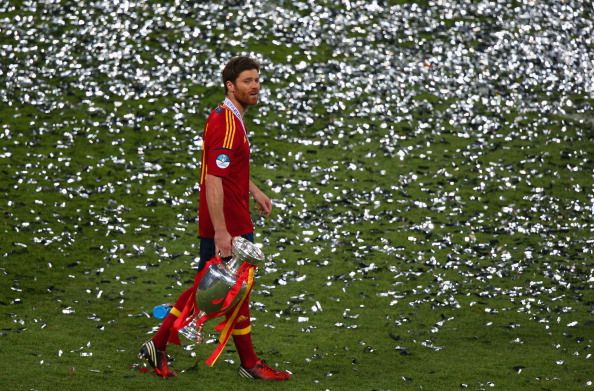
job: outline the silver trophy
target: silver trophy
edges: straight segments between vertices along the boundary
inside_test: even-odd
[[[217,313],[221,311],[226,298],[230,290],[236,283],[237,272],[242,263],[246,262],[252,265],[257,266],[263,263],[265,258],[261,250],[251,242],[239,236],[232,239],[232,257],[228,262],[211,263],[201,279],[198,283],[198,287],[196,293],[196,306],[200,311],[188,325],[178,331],[193,342],[201,343],[203,339],[202,336],[202,324],[198,324],[198,320],[203,316],[209,314]],[[244,281],[238,292],[226,308],[231,310],[244,295],[247,285]]]

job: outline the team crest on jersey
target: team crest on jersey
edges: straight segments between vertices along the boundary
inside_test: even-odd
[[[230,164],[230,159],[228,155],[226,154],[221,154],[217,156],[216,160],[216,164],[219,168],[223,169],[227,168]]]

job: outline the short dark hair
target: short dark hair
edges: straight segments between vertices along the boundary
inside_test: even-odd
[[[223,83],[225,90],[225,94],[227,93],[227,89],[226,82],[230,80],[233,84],[238,77],[243,71],[255,69],[259,72],[260,70],[260,65],[256,61],[251,58],[244,56],[239,56],[231,59],[226,65],[222,72],[222,77]]]

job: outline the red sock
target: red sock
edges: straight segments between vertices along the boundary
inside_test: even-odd
[[[249,309],[249,298],[247,298],[240,309],[238,316],[238,321],[235,326],[233,332],[233,339],[239,356],[241,361],[241,365],[245,368],[253,368],[256,364],[258,358],[254,350],[251,338],[251,325]]]
[[[170,333],[171,328],[177,318],[179,313],[184,307],[188,298],[192,293],[194,287],[190,287],[183,292],[178,298],[173,308],[165,318],[159,328],[157,332],[153,337],[152,340],[154,343],[156,348],[160,350],[165,350]],[[178,311],[174,311],[175,308]]]

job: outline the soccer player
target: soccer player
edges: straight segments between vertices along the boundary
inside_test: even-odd
[[[232,254],[232,237],[241,236],[253,242],[254,227],[250,215],[250,194],[254,199],[258,211],[267,216],[271,214],[272,202],[250,178],[250,146],[243,118],[246,109],[258,102],[260,89],[259,64],[249,57],[235,57],[227,63],[222,73],[222,77],[225,90],[225,100],[211,112],[204,129],[202,163],[200,181],[200,197],[198,211],[200,246],[200,270],[214,255],[224,259]],[[256,356],[251,339],[251,325],[248,299],[243,301],[232,335],[241,363],[239,374],[245,378],[268,380],[288,380],[291,376],[290,372],[273,369]],[[152,339],[142,345],[139,356],[147,360],[157,374],[165,378],[175,376],[174,372],[169,369],[167,361],[166,346],[170,340],[172,327],[195,288],[191,287],[182,293]]]

